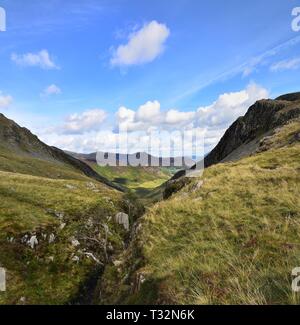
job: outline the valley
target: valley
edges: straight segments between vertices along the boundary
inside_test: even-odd
[[[0,304],[256,304],[299,304],[299,298],[291,290],[291,271],[299,265],[300,198],[300,94],[281,96],[275,100],[262,100],[250,107],[246,115],[232,124],[218,144],[204,159],[205,169],[203,176],[190,178],[173,168],[153,167],[99,167],[93,159],[67,153],[44,144],[28,130],[0,115],[0,266],[7,270],[7,291],[0,294]]]
[[[171,178],[181,167],[152,167],[142,166],[132,167],[128,162],[128,166],[100,166],[97,162],[96,157],[96,153],[86,154],[68,153],[73,157],[78,159],[90,166],[94,171],[103,176],[115,185],[122,187],[126,190],[130,191],[135,194],[140,198],[146,196],[152,192],[152,190],[160,186]],[[127,155],[120,155],[124,161],[129,159]],[[139,152],[135,155],[141,155]],[[165,162],[167,166],[167,157]]]

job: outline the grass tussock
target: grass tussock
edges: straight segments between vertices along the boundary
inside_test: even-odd
[[[299,295],[294,294],[291,289],[291,271],[300,265],[300,147],[298,142],[278,149],[273,149],[235,163],[220,164],[207,169],[201,179],[196,178],[186,187],[167,201],[158,204],[148,211],[142,222],[141,229],[137,241],[144,259],[144,266],[137,272],[147,274],[143,286],[150,282],[158,284],[154,287],[156,300],[149,301],[143,295],[143,289],[131,297],[131,302],[193,304],[296,304],[300,302]],[[285,129],[275,135],[274,143],[284,142],[300,130],[299,125],[292,124],[293,131]]]
[[[76,298],[87,281],[95,270],[100,270],[107,261],[107,254],[123,250],[124,230],[113,222],[113,216],[123,210],[123,199],[122,194],[77,172],[67,166],[53,162],[47,162],[32,158],[16,156],[8,152],[1,151],[0,158],[0,211],[0,266],[5,268],[7,272],[7,291],[0,294],[0,304],[65,304]],[[28,244],[28,240],[36,234],[39,243],[33,248]],[[75,238],[81,244],[76,247],[71,243]],[[99,260],[99,264],[92,258],[90,253]],[[21,240],[28,236],[26,242]],[[109,229],[107,234],[105,226]]]

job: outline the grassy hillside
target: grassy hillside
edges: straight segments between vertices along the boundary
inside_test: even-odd
[[[151,193],[152,190],[158,187],[164,183],[169,180],[172,175],[172,170],[165,168],[139,167],[112,167],[108,166],[104,167],[99,166],[96,164],[92,164],[93,169],[111,181],[115,183],[123,186],[131,190],[136,193],[140,197]]]
[[[56,179],[76,179],[81,180],[87,178],[82,173],[73,167],[62,163],[57,161],[49,161],[24,155],[21,155],[12,151],[5,147],[0,145],[0,170],[15,173],[28,174],[30,175],[46,177]]]
[[[56,180],[13,173],[0,172],[0,264],[7,269],[8,274],[7,285],[7,292],[0,295],[0,303],[20,303],[24,297],[27,304],[48,304],[67,303],[78,294],[80,288],[94,271],[106,263],[107,255],[107,249],[109,254],[123,249],[124,232],[121,227],[114,224],[112,217],[122,210],[120,194],[99,184],[91,182],[88,178],[84,180]],[[28,240],[36,235],[39,244],[33,249],[29,246]],[[108,227],[109,231],[107,241],[105,227]],[[72,244],[72,240],[78,240],[78,246]]]
[[[7,291],[0,294],[0,304],[65,304],[77,299],[91,277],[95,273],[99,275],[112,254],[123,250],[126,233],[122,227],[114,223],[113,218],[117,213],[126,209],[123,202],[123,194],[86,176],[79,170],[67,164],[32,157],[18,153],[1,145],[0,150],[0,266],[7,270]],[[35,244],[31,246],[30,239]]]
[[[206,169],[202,178],[191,178],[190,183],[168,200],[160,203],[151,208],[142,219],[135,232],[135,238],[129,251],[121,256],[122,266],[117,268],[111,267],[106,270],[102,285],[102,292],[108,292],[103,302],[201,304],[287,304],[300,303],[298,296],[291,291],[291,271],[299,266],[300,248],[300,122],[297,120],[276,131],[273,135],[263,140],[258,154],[233,163],[219,164]],[[108,289],[116,280],[120,283],[113,289]],[[130,277],[127,281],[122,280],[125,276]]]

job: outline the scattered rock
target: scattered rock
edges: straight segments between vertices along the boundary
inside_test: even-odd
[[[142,223],[136,223],[135,228],[133,234],[134,238],[135,237],[139,234],[142,229],[143,225],[142,227]]]
[[[67,184],[65,185],[67,189],[74,190],[78,188],[74,186],[69,184]]]
[[[107,235],[111,235],[113,233],[111,233],[108,225],[104,223],[103,226],[104,230]]]
[[[97,187],[94,183],[90,182],[86,184],[87,189],[94,190],[98,189],[97,188]]]
[[[91,258],[98,264],[104,265],[103,264],[103,263],[98,260],[92,253],[87,252],[87,253],[84,254],[89,258]]]
[[[21,305],[27,304],[26,303],[26,297],[21,297],[20,300],[19,300]]]
[[[66,224],[67,223],[61,223],[59,229],[62,230],[65,228]]]
[[[121,225],[123,225],[124,229],[127,231],[129,231],[130,227],[129,229],[129,216],[126,214],[122,212],[118,213],[115,217],[115,222]]]
[[[91,218],[89,218],[86,225],[89,227],[93,227],[94,223],[93,224],[93,219]]]
[[[199,190],[200,190],[204,183],[204,181],[202,180],[200,180],[193,185],[191,190],[193,191],[191,192],[195,192]]]
[[[54,213],[57,218],[62,219],[64,218],[64,213],[60,212],[56,212]]]
[[[55,240],[55,236],[52,232],[49,237],[49,244],[53,243]]]
[[[26,242],[27,244],[28,239],[28,235],[27,234],[25,235],[21,238],[21,243],[25,244]]]
[[[77,264],[80,260],[81,259],[77,256],[73,256],[72,259],[73,262],[77,262]]]
[[[142,273],[138,273],[138,275],[137,273],[132,287],[133,293],[136,293],[140,291],[141,286],[146,280],[146,274]]]
[[[109,252],[112,252],[110,253],[114,252],[114,248],[111,243],[109,243],[107,248]]]
[[[202,201],[203,201],[203,197],[199,196],[199,197],[193,199],[193,201],[197,202]]]
[[[38,243],[37,237],[35,234],[34,237],[33,235],[27,243],[33,250],[35,246],[39,244]]]
[[[122,261],[116,260],[117,261],[113,261],[113,265],[117,267],[121,266],[123,263]]]
[[[71,242],[71,243],[73,247],[77,247],[80,246],[80,242],[76,239],[72,239]]]

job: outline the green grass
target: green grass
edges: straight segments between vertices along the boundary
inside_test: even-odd
[[[98,166],[96,164],[92,164],[92,166],[97,172],[105,177],[111,181],[121,185],[131,190],[140,196],[143,196],[150,193],[154,188],[158,187],[167,181],[172,175],[171,171],[166,168],[138,167],[112,167],[108,166],[104,167]]]
[[[101,263],[106,264],[105,245],[108,250],[108,254],[122,250],[125,233],[121,226],[115,224],[112,218],[115,214],[124,210],[122,194],[81,174],[72,168],[64,165],[16,155],[8,151],[1,150],[0,157],[0,200],[0,265],[7,270],[7,291],[0,294],[0,304],[20,304],[25,299],[25,304],[63,304],[68,303],[78,295],[82,287],[99,266],[93,259],[89,258],[85,253],[92,253]],[[39,243],[33,250],[22,240],[25,235],[31,236],[37,234]],[[79,240],[81,246],[75,247],[70,243],[74,237]],[[109,227],[107,243],[105,244],[105,224]],[[50,234],[56,235],[54,243],[49,243]],[[78,263],[71,259],[77,255],[80,259]]]
[[[24,154],[21,155],[10,150],[0,145],[0,170],[14,173],[18,173],[57,179],[83,179],[85,176],[76,169],[71,166],[61,163],[54,161],[48,161],[24,155]]]
[[[300,304],[300,296],[292,292],[291,287],[292,280],[291,273],[294,268],[300,266],[300,144],[296,141],[289,145],[290,140],[300,131],[300,126],[297,122],[282,129],[273,136],[272,146],[276,148],[233,163],[220,164],[206,169],[202,177],[192,179],[191,183],[167,200],[152,206],[141,220],[140,229],[126,256],[122,272],[130,274],[130,280],[121,284],[136,283],[141,273],[145,279],[140,289],[133,293],[121,294],[108,302],[161,304]],[[105,284],[105,278],[113,271],[107,271],[103,278]]]

